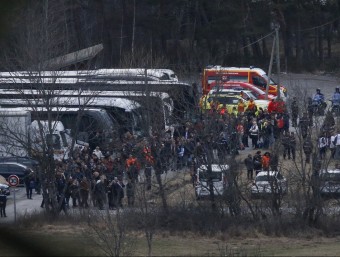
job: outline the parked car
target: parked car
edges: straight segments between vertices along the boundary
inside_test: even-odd
[[[27,157],[9,156],[1,156],[0,159],[0,163],[5,162],[13,162],[20,163],[24,165],[28,166],[34,169],[35,169],[39,166],[39,162],[37,160]]]
[[[251,96],[254,99],[256,99],[256,97],[252,95],[250,91],[244,90],[242,96],[240,91],[225,90],[223,89],[216,92],[214,91],[209,92],[209,94],[203,96],[200,100],[200,104],[201,108],[203,111],[207,111],[211,109],[212,102],[218,104],[218,109],[223,108],[221,107],[225,104],[227,109],[229,113],[231,113],[234,106],[237,109],[239,99],[240,99],[244,102],[246,107],[248,104],[248,100]],[[253,100],[258,108],[267,109],[268,107],[269,101],[267,100]]]
[[[254,198],[260,198],[269,196],[273,194],[283,195],[287,194],[288,190],[288,184],[286,179],[280,172],[276,171],[261,171],[256,175],[255,180],[251,188],[251,196]]]
[[[320,171],[319,175],[320,181],[319,187],[320,191],[320,195],[324,198],[340,198],[340,169],[334,169],[332,170],[324,170]]]
[[[4,194],[8,196],[9,194],[10,196],[10,190],[8,185],[6,184],[0,183],[0,190],[2,190]]]
[[[10,175],[15,175],[19,177],[19,184],[21,184],[21,186],[24,182],[24,178],[29,174],[35,171],[30,167],[19,163],[13,162],[4,162],[0,163],[0,175],[2,176],[7,180]]]
[[[225,173],[229,171],[229,165],[225,165],[213,164],[211,166],[211,174],[209,174],[207,165],[201,165],[198,169],[197,167],[196,176],[195,194],[197,200],[210,196],[209,182],[209,178],[210,176],[213,184],[214,192],[215,197],[216,196],[221,196],[223,195],[228,184],[226,178]]]

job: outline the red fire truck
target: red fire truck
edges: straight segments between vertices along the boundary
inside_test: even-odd
[[[207,94],[210,91],[212,82],[219,83],[217,82],[233,81],[246,82],[252,84],[256,86],[266,92],[267,81],[268,83],[268,77],[266,73],[262,69],[253,67],[245,68],[247,67],[232,67],[212,66],[208,66],[203,70],[202,79],[202,90],[203,94]],[[277,96],[277,85],[271,78],[268,89],[268,93]],[[286,88],[280,85],[280,94],[286,96],[287,92]]]

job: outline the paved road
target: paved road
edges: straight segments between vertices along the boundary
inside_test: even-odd
[[[29,214],[35,212],[39,211],[42,209],[40,206],[42,199],[42,195],[39,195],[33,192],[32,199],[27,199],[26,195],[26,191],[24,187],[18,187],[16,188],[11,188],[11,194],[12,195],[8,196],[6,211],[7,217],[0,217],[0,224],[12,223],[21,216]],[[14,203],[14,189],[15,191],[15,206]],[[16,216],[15,213],[14,208],[15,210],[16,208]]]
[[[27,199],[25,187],[18,187],[16,188],[11,188],[11,194],[12,195],[8,196],[6,211],[7,217],[0,217],[0,225],[6,225],[13,224],[20,219],[20,217],[34,213],[40,212],[44,210],[44,209],[40,207],[42,200],[42,195],[36,194],[33,189],[32,199]],[[183,175],[183,172],[168,171],[168,173],[164,173],[162,176],[163,183],[172,179],[178,175]],[[143,172],[142,170],[140,181],[143,182]],[[15,191],[15,197],[16,201],[14,207],[14,189]],[[70,203],[73,201],[70,199]]]

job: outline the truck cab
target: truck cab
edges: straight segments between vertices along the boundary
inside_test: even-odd
[[[55,160],[59,160],[68,159],[71,146],[72,146],[72,138],[70,129],[65,129],[64,124],[60,121],[51,121],[51,128],[49,128],[49,122],[46,120],[40,121],[34,120],[29,127],[30,139],[32,143],[32,151],[36,154],[41,154],[42,152],[43,140],[45,140],[46,146],[51,146],[53,150],[54,158]],[[88,144],[84,142],[77,140],[74,147],[88,146]],[[42,134],[43,136],[44,139],[42,139]]]
[[[267,84],[269,79],[265,71],[259,68],[253,67],[232,67],[212,66],[208,66],[203,70],[202,79],[202,88],[203,94],[207,94],[210,90],[212,86],[211,83],[215,82],[224,82],[231,81],[244,82],[252,84],[264,91],[266,91]],[[277,96],[278,92],[277,93],[278,88],[277,83],[272,79],[270,79],[269,84],[268,93]],[[284,86],[280,86],[280,96],[287,96],[287,90]]]

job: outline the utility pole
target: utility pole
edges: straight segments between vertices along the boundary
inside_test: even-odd
[[[268,92],[270,84],[271,78],[272,67],[274,56],[274,52],[276,40],[276,36],[274,36],[272,47],[270,62],[269,66],[268,75],[268,79],[266,87],[266,100],[268,100]]]
[[[279,24],[277,24],[275,25],[276,41],[276,55],[277,73],[277,99],[280,99],[280,62],[279,45],[279,28],[280,28]]]

